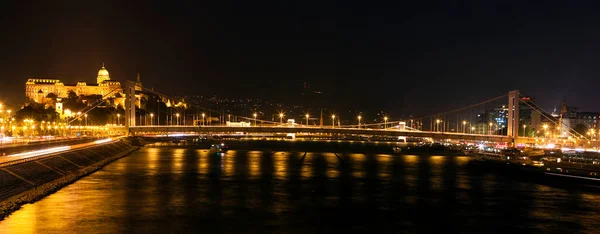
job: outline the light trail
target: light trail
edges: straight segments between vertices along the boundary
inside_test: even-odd
[[[71,146],[63,146],[59,147],[56,147],[39,150],[22,153],[15,154],[11,155],[8,155],[8,157],[15,157],[26,158],[38,156],[64,151],[71,149]]]
[[[100,144],[110,142],[112,141],[112,138],[106,138],[108,139],[103,139],[94,141],[95,144]]]
[[[19,160],[37,157],[56,153],[63,152],[71,150],[75,150],[95,146],[101,144],[118,141],[118,137],[117,139],[109,138],[105,138],[107,139],[102,139],[91,142],[84,143],[67,146],[61,146],[32,151],[14,154],[8,155],[4,157],[0,157],[0,163],[2,163]]]
[[[589,180],[600,181],[600,179],[596,178],[585,177],[581,176],[568,175],[555,173],[551,173],[545,172],[545,174],[557,176],[569,177],[574,178],[585,179]]]

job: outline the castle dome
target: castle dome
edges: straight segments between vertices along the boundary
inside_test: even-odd
[[[109,73],[105,68],[104,66],[99,70],[98,75],[99,76],[104,76],[109,77]]]
[[[98,71],[97,83],[99,84],[103,82],[103,81],[110,80],[109,73],[105,67],[103,62],[103,64],[102,68]]]

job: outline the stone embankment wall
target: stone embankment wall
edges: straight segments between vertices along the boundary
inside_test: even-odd
[[[101,145],[91,148],[58,154],[54,156],[3,167],[0,167],[0,221],[12,212],[16,210],[22,205],[36,201],[68,184],[73,182],[80,178],[101,168],[107,164],[117,159],[122,157],[139,148],[123,141]]]

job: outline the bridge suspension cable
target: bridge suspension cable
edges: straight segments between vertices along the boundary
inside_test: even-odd
[[[107,93],[108,94],[103,95],[101,99],[87,106],[77,113],[81,112],[81,115],[84,115],[88,113],[103,103],[107,101],[106,97],[107,97],[115,92],[121,88],[116,88],[111,90]],[[73,122],[77,119],[81,117],[81,116],[76,117],[78,118],[74,118],[70,120],[69,120],[67,124],[71,124]]]
[[[203,111],[206,111],[210,113],[216,113],[223,116],[226,114],[232,117],[239,119],[243,119],[251,121],[257,121],[263,123],[271,123],[276,124],[280,122],[278,122],[265,120],[256,118],[252,118],[244,116],[227,113],[221,111],[208,108],[198,105],[190,103],[190,107],[194,107],[199,109]],[[177,98],[161,93],[155,91],[147,88],[143,88],[143,90],[148,92],[159,96],[166,99],[171,99],[175,100],[179,98]]]
[[[453,110],[443,112],[435,114],[427,115],[428,116],[423,116],[416,118],[410,118],[413,119],[423,119],[446,115],[466,110],[483,105],[491,102],[496,101],[503,98],[507,98],[507,94],[500,96],[481,102],[464,107]]]
[[[569,136],[571,136],[575,138],[581,138],[586,140],[590,140],[590,139],[571,128],[567,125],[564,123],[560,123],[550,114],[542,108],[540,107],[535,103],[531,101],[525,101],[521,100],[521,102],[528,106],[537,112],[556,126],[559,126],[559,129],[564,128]]]

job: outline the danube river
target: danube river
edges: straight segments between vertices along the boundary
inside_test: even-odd
[[[208,150],[185,147],[147,146],[133,153],[33,204],[25,205],[0,223],[0,233],[179,233],[222,232],[284,233],[345,232],[431,232],[518,233],[522,232],[563,233],[598,233],[600,225],[600,193],[588,190],[582,191],[538,184],[515,175],[474,168],[469,163],[471,158],[463,156],[424,156],[412,155],[396,156],[388,154],[280,151],[276,152],[266,151],[231,150],[223,155],[212,154]]]

